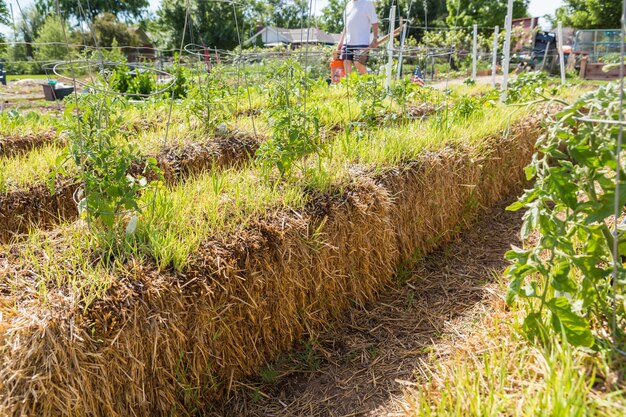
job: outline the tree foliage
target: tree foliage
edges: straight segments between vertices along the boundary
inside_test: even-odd
[[[119,21],[116,16],[110,13],[103,13],[95,18],[93,25],[93,29],[95,32],[95,36],[99,47],[110,47],[115,44],[125,46],[138,46],[140,42],[138,37],[128,25]],[[93,36],[90,34],[86,36],[85,42],[92,44],[93,42]]]
[[[148,0],[118,0],[114,1],[108,0],[91,0],[87,1],[75,0],[58,0],[61,14],[68,18],[73,17],[79,20],[85,20],[94,21],[99,14],[106,13],[110,13],[115,15],[120,18],[135,20],[141,17],[146,11],[149,4]],[[39,3],[45,4],[49,9],[56,10],[56,4],[57,0],[39,0]]]
[[[34,56],[37,61],[60,61],[68,59],[68,49],[65,43],[65,37],[61,20],[56,15],[49,15],[39,30],[34,42],[38,45],[34,52]]]
[[[327,6],[323,8],[321,18],[322,28],[326,31],[332,33],[340,33],[343,29],[344,22],[343,21],[343,14],[345,7],[346,0],[329,0]]]
[[[242,42],[252,35],[258,26],[273,26],[287,28],[299,28],[306,24],[309,16],[308,9],[309,2],[305,0],[270,0],[266,1],[256,0],[242,0],[234,4],[229,2],[198,0],[189,0],[190,13],[184,43],[204,44],[208,47],[231,48],[238,46],[240,38]],[[161,6],[157,12],[157,18],[152,31],[157,33],[162,38],[159,43],[163,46],[170,48],[179,48],[182,40],[185,23],[186,7],[186,0],[163,0]],[[240,31],[239,36],[236,29]]]
[[[507,2],[500,0],[447,0],[447,6],[448,14],[446,21],[449,26],[462,26],[466,27],[475,24],[484,27],[493,27],[497,25],[503,28],[507,12]],[[522,18],[528,16],[528,8],[529,0],[514,0],[513,5],[513,18]]]
[[[303,24],[306,26],[308,15],[308,0],[294,0],[290,1],[280,0],[268,0],[267,3],[271,16],[269,23],[274,26],[285,28],[300,28]]]
[[[0,0],[0,24],[8,25],[10,22],[10,18],[8,8],[5,1],[4,0]]]
[[[557,9],[556,14],[556,21],[560,20],[566,26],[570,26],[579,29],[591,29],[598,28],[615,29],[620,28],[620,20],[622,12],[622,0],[565,0],[563,6]]]
[[[220,2],[200,0],[189,0],[189,13],[186,32],[184,36],[184,43],[204,44],[208,47],[215,47],[230,49],[236,47],[240,42],[237,30],[238,25],[242,37],[242,26],[244,19],[243,8],[228,2]],[[186,16],[186,0],[164,0],[157,12],[157,19],[154,30],[161,33],[163,46],[174,49],[179,48],[183,39],[183,32]]]

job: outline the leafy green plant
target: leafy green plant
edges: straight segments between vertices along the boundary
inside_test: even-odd
[[[136,99],[143,99],[147,97],[156,90],[156,81],[154,75],[151,71],[147,70],[135,69],[135,75],[131,78],[129,92],[136,94],[132,97]]]
[[[546,135],[539,139],[536,153],[526,171],[527,180],[535,179],[534,185],[509,210],[526,209],[521,235],[524,239],[537,232],[540,236],[525,248],[513,248],[506,256],[512,263],[505,273],[511,279],[507,299],[510,304],[518,297],[528,302],[528,313],[523,324],[524,329],[530,337],[547,337],[551,329],[572,344],[590,347],[608,340],[606,332],[592,332],[594,328],[612,324],[623,338],[626,321],[623,287],[626,276],[623,260],[626,250],[625,225],[619,224],[620,235],[615,236],[611,230],[616,199],[621,209],[626,203],[626,175],[621,175],[619,194],[616,198],[615,178],[618,128],[614,125],[585,122],[578,119],[588,116],[597,119],[619,120],[619,86],[609,85],[583,97],[557,114]],[[614,265],[618,270],[618,292],[615,305],[612,298],[612,274]],[[613,259],[612,251],[614,243],[619,245],[619,255]],[[614,308],[617,322],[612,323]],[[624,167],[620,154],[620,171]]]
[[[509,104],[523,102],[527,102],[541,98],[545,98],[549,82],[548,76],[543,71],[534,71],[530,72],[525,72],[514,78],[508,83],[507,97],[506,102]],[[553,89],[549,92],[553,95],[556,94],[558,89]]]
[[[231,87],[225,83],[223,79],[217,71],[213,71],[205,75],[195,83],[191,83],[185,103],[186,110],[197,119],[201,121],[205,130],[210,131],[229,120],[234,112],[233,95]]]
[[[464,85],[470,86],[474,86],[476,85],[476,81],[474,79],[470,78],[466,78],[463,82]]]
[[[177,78],[169,93],[174,99],[178,99],[183,98],[187,96],[188,86],[188,79],[190,75],[189,72],[183,65],[178,64],[169,69],[169,72]]]
[[[130,70],[128,66],[122,65],[113,69],[108,78],[108,88],[114,92],[124,94],[128,94],[134,99],[144,99],[156,90],[156,80],[152,71],[137,68]]]
[[[372,124],[376,123],[378,117],[384,115],[384,101],[387,96],[387,92],[384,86],[384,81],[380,76],[372,75],[364,75],[350,81],[355,83],[355,97],[361,106],[361,120],[367,123]]]
[[[320,125],[318,111],[315,107],[306,109],[298,105],[303,102],[304,92],[308,87],[307,80],[301,67],[294,63],[292,63],[283,67],[285,72],[284,80],[272,86],[270,93],[272,108],[269,114],[272,133],[271,139],[263,143],[257,152],[257,158],[267,177],[272,167],[276,167],[282,178],[290,176],[296,161],[303,159],[305,156],[323,151],[325,147],[320,138]]]
[[[452,114],[457,118],[461,120],[466,120],[474,114],[483,110],[483,103],[481,99],[476,97],[468,96],[463,96],[457,100],[453,107]]]
[[[66,108],[67,132],[70,146],[58,157],[58,167],[51,177],[51,189],[54,193],[54,181],[58,174],[66,174],[65,164],[71,159],[79,168],[80,178],[83,185],[82,191],[79,195],[79,211],[98,229],[104,231],[107,235],[114,234],[123,226],[126,233],[132,233],[137,223],[136,213],[141,210],[142,198],[146,191],[160,186],[162,175],[154,158],[145,158],[140,154],[137,146],[118,136],[122,117],[114,115],[115,100],[102,95],[88,95],[81,99],[78,106],[71,104]],[[79,113],[74,117],[73,112]]]
[[[320,140],[320,130],[319,117],[315,109],[310,109],[306,112],[294,107],[286,107],[272,111],[272,135],[271,139],[263,143],[257,152],[257,159],[266,172],[274,166],[278,169],[281,177],[288,177],[291,173],[295,163],[306,156],[323,150],[323,145]]]
[[[131,87],[132,77],[129,68],[126,66],[117,66],[112,72],[110,77],[108,81],[110,89],[116,92],[121,93],[127,93]]]

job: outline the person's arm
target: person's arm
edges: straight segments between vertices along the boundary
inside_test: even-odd
[[[370,47],[373,48],[377,48],[378,46],[379,26],[379,24],[378,23],[374,23],[372,26],[373,35],[373,39],[371,44]]]
[[[346,31],[344,27],[344,31],[343,29],[337,48],[338,52],[339,51],[341,50],[345,39]]]

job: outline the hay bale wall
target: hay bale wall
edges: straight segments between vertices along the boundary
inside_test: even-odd
[[[39,304],[0,305],[0,358],[0,414],[58,416],[194,415],[229,393],[236,382],[251,375],[307,334],[319,332],[348,307],[371,300],[391,280],[399,263],[417,253],[424,254],[451,239],[485,208],[519,189],[523,181],[522,168],[529,162],[539,130],[537,121],[517,125],[509,136],[485,139],[482,151],[463,146],[425,155],[418,161],[376,176],[361,175],[343,195],[319,197],[306,211],[260,221],[225,241],[206,241],[185,274],[160,273],[150,266],[136,265],[129,277],[121,277],[104,298],[83,313],[66,293],[53,294],[45,311]]]

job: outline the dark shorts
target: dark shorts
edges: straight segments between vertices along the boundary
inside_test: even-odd
[[[359,45],[353,46],[343,45],[341,53],[340,59],[345,60],[352,61],[356,61],[364,65],[368,62],[369,56],[369,45]]]

